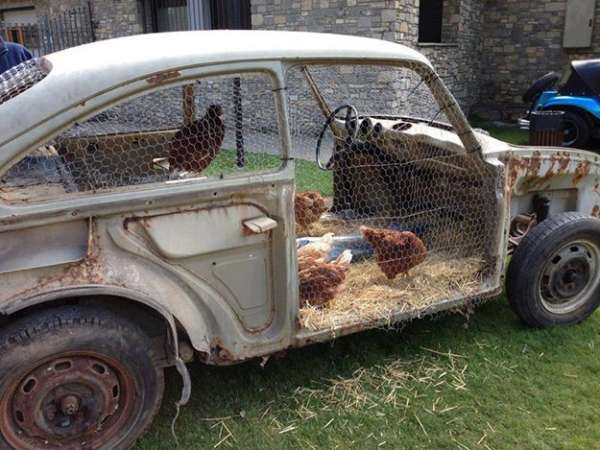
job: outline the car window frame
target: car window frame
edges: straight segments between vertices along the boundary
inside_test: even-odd
[[[51,223],[81,217],[99,216],[146,209],[150,206],[175,204],[206,196],[214,196],[217,192],[238,191],[242,188],[251,189],[266,185],[293,184],[294,180],[293,164],[289,158],[291,143],[281,60],[268,60],[218,64],[196,65],[188,68],[170,69],[151,76],[145,76],[103,92],[83,101],[79,100],[63,111],[32,127],[31,133],[22,134],[3,148],[6,152],[21,147],[0,169],[0,177],[20,160],[39,147],[50,141],[77,122],[82,122],[114,106],[150,93],[187,84],[207,77],[248,73],[263,73],[271,78],[273,85],[273,98],[281,150],[279,154],[281,161],[279,168],[270,172],[261,172],[227,176],[222,179],[214,177],[198,177],[168,182],[164,181],[108,189],[102,192],[87,192],[34,202],[10,203],[0,199],[0,229],[10,229],[29,226],[33,223]],[[177,78],[158,83],[151,82],[160,79],[160,74],[179,73]]]

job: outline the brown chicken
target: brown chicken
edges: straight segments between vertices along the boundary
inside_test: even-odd
[[[223,142],[225,134],[225,127],[223,119],[223,111],[221,105],[210,105],[204,117],[184,126],[176,132],[170,144],[169,161],[169,167],[172,172],[179,171],[186,171],[199,173],[206,169],[215,158],[219,151]]]
[[[338,259],[330,263],[326,263],[309,256],[302,256],[298,257],[300,308],[309,304],[313,306],[322,306],[334,298],[345,280],[346,274],[352,258],[352,254],[349,250],[345,250]]]
[[[318,221],[323,213],[328,209],[325,203],[325,200],[319,192],[313,191],[309,191],[295,194],[295,219],[298,226],[302,228],[306,228],[311,224]]]
[[[382,271],[390,280],[393,279],[400,273],[407,275],[410,269],[422,263],[426,258],[427,254],[427,250],[424,244],[414,233],[407,231],[401,231],[371,228],[361,225],[360,230],[365,239],[374,247],[376,261]]]

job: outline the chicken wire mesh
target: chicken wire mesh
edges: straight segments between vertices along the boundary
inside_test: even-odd
[[[0,74],[0,105],[17,96],[27,90],[47,76],[51,69],[49,63],[45,60],[41,58],[36,58],[22,63]]]
[[[9,202],[36,201],[77,193],[93,192],[158,182],[169,182],[202,177],[217,178],[276,170],[281,164],[279,133],[271,77],[261,73],[245,74],[205,78],[183,85],[168,88],[127,100],[71,127],[42,147],[35,150],[10,169],[0,180],[0,197]]]
[[[384,66],[320,66],[292,67],[287,74],[287,91],[294,146],[293,153],[297,158],[318,159],[323,171],[314,171],[312,181],[298,180],[295,207],[297,232],[301,325],[311,329],[332,328],[386,318],[405,312],[424,311],[438,303],[476,296],[491,288],[497,268],[497,244],[498,216],[496,191],[501,184],[500,174],[484,162],[478,154],[466,152],[457,135],[448,127],[413,118],[445,118],[445,104],[440,107],[419,75],[407,68],[392,68]]]

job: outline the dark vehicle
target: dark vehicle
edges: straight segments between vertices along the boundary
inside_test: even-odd
[[[564,139],[562,145],[566,147],[585,148],[590,144],[591,139],[600,137],[600,59],[591,60],[573,61],[563,77],[554,72],[550,72],[534,82],[523,96],[523,101],[531,105],[528,115],[519,121],[522,128],[528,129],[530,115],[532,111],[555,110],[564,111]]]

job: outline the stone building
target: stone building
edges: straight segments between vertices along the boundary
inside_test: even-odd
[[[514,118],[526,108],[519,98],[532,81],[547,72],[562,70],[569,60],[600,56],[600,3],[595,0],[281,0],[88,0],[25,0],[0,0],[0,22],[34,22],[42,16],[53,16],[76,6],[89,5],[95,38],[101,39],[139,33],[200,28],[224,28],[231,27],[328,32],[366,36],[395,41],[416,48],[430,58],[465,110],[487,115],[494,118]]]

